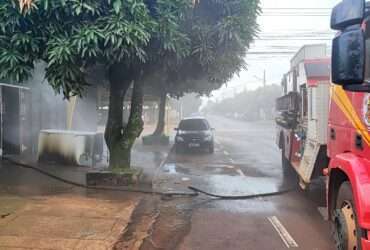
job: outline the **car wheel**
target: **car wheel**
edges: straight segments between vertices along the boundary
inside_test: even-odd
[[[345,182],[340,186],[336,202],[336,206],[333,212],[332,224],[333,228],[333,234],[337,250],[343,250],[352,249],[361,250],[361,230],[358,225],[356,210],[353,199],[353,195],[351,186],[349,182]]]

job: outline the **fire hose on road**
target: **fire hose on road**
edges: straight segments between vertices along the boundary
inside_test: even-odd
[[[268,197],[281,195],[292,191],[295,190],[294,188],[283,190],[272,192],[256,194],[242,195],[234,195],[236,196],[228,195],[223,195],[213,194],[202,190],[192,186],[189,186],[188,188],[193,191],[197,193],[201,193],[208,196],[220,199],[229,200],[241,200],[252,199],[262,197]]]
[[[162,192],[148,189],[136,188],[132,188],[126,187],[124,188],[100,186],[92,186],[76,182],[63,178],[39,168],[28,164],[17,161],[7,157],[3,157],[3,160],[5,160],[12,164],[16,165],[22,168],[29,169],[37,172],[43,175],[58,181],[74,186],[87,189],[107,191],[124,192],[138,193],[147,194],[158,195],[168,197],[181,196],[185,196],[194,197],[203,194],[214,198],[228,200],[241,200],[252,199],[260,197],[268,197],[282,195],[295,190],[295,188],[291,188],[277,191],[264,193],[243,195],[225,195],[213,194],[193,186],[188,186],[189,191],[190,190],[194,192]]]

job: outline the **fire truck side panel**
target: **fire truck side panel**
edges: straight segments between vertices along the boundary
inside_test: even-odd
[[[362,249],[366,250],[364,249],[370,249],[370,241],[363,238],[361,239],[362,243]]]
[[[360,157],[359,157],[349,151],[348,153],[339,154],[332,158],[329,165],[330,171],[330,176],[333,176],[334,171],[342,171],[347,177],[351,184],[359,224],[362,229],[370,230],[370,201],[369,197],[370,191],[370,160]],[[335,197],[334,199],[329,199],[329,211],[333,206],[335,201]],[[331,182],[337,181],[333,178],[330,178],[329,183],[329,187],[333,187],[334,186]],[[336,190],[332,190],[329,188],[329,194],[333,194]]]
[[[346,92],[339,86],[332,86],[331,91],[329,126],[328,132],[329,136],[328,151],[328,155],[330,158],[329,168],[328,203],[329,212],[331,212],[335,202],[337,193],[341,183],[348,180],[351,185],[359,223],[362,229],[370,230],[370,201],[369,197],[370,189],[370,137],[369,133],[370,103],[369,95],[364,93]],[[363,244],[368,247],[369,243],[363,239]]]
[[[351,146],[350,141],[351,135],[354,131],[345,126],[335,124],[330,121],[329,124],[329,131],[328,150],[328,154],[329,158],[333,158],[334,157],[338,154],[351,151]]]
[[[366,158],[370,160],[370,137],[369,133],[370,117],[370,94],[352,92],[352,93],[347,92],[347,93],[351,99],[351,102],[356,112],[361,124],[355,130],[354,128],[350,131],[352,132],[351,139],[351,152],[353,152],[358,156]],[[370,169],[370,164],[369,167]]]
[[[370,104],[369,106],[364,102],[370,101],[369,96],[362,93],[353,93],[344,91],[341,87],[332,87],[329,124],[329,131],[328,156],[332,158],[339,154],[346,152],[351,152],[361,157],[370,159],[370,137],[367,122],[365,122],[367,113],[370,114]]]
[[[291,162],[293,167],[297,169],[298,168],[301,161],[301,153],[302,141],[298,139],[298,138],[293,131],[291,135],[291,137],[292,142],[291,149],[290,162]]]
[[[294,136],[294,132],[292,129],[288,129],[280,127],[279,134],[278,136],[280,137],[278,145],[283,148],[284,148],[284,154],[285,158],[289,160],[292,163],[293,167],[297,167],[300,161],[300,159],[297,154],[299,153],[301,145],[301,142],[297,140],[298,139]]]
[[[330,82],[330,61],[326,56],[326,45],[308,45],[301,49],[292,60],[291,69],[284,77],[282,81],[283,93],[286,94],[277,99],[276,108],[278,112],[277,119],[277,127],[279,132],[279,137],[284,139],[283,145],[280,138],[279,146],[284,148],[284,155],[295,169],[300,178],[300,183],[302,187],[309,185],[312,178],[319,177],[322,169],[327,167],[327,161],[325,166],[319,165],[319,156],[324,155],[321,151],[325,152],[327,142]]]
[[[331,158],[335,157],[338,154],[345,152],[349,152],[351,149],[350,139],[351,137],[351,129],[353,128],[350,121],[337,103],[339,102],[338,93],[337,87],[332,86],[331,91],[331,96],[329,118],[329,125],[328,132],[329,136],[328,145],[328,156]]]

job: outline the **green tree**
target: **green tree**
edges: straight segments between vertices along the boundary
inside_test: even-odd
[[[0,77],[20,82],[26,80],[32,73],[35,62],[41,60],[47,63],[46,78],[51,86],[58,92],[62,92],[67,98],[73,95],[82,95],[84,87],[89,84],[86,80],[90,68],[98,64],[104,66],[106,76],[110,85],[110,98],[108,119],[105,133],[105,137],[110,153],[110,168],[128,168],[130,164],[130,150],[135,140],[141,133],[143,126],[141,116],[144,84],[153,84],[152,77],[163,71],[165,81],[175,85],[177,90],[187,91],[196,82],[209,82],[214,86],[218,86],[230,79],[233,74],[245,66],[244,59],[247,49],[257,31],[256,18],[259,11],[258,0],[234,0],[230,1],[208,0],[195,1],[185,0],[42,0],[26,1],[26,8],[19,9],[19,2],[14,0],[0,0]],[[130,117],[127,124],[123,124],[122,112],[125,96],[132,85]]]
[[[86,76],[89,69],[97,64],[103,65],[110,85],[110,93],[109,116],[106,128],[105,137],[110,153],[110,168],[124,168],[130,166],[130,150],[136,138],[142,132],[143,122],[141,118],[143,94],[143,77],[150,73],[150,64],[155,57],[147,53],[154,49],[175,52],[178,32],[175,28],[181,18],[180,14],[186,12],[181,8],[188,8],[192,6],[185,0],[172,1],[116,0],[108,1],[88,0],[84,1],[74,0],[41,0],[32,2],[29,8],[19,11],[17,2],[2,0],[0,8],[0,46],[0,54],[2,58],[0,62],[0,77],[20,82],[30,77],[35,63],[39,60],[47,62],[46,79],[57,92],[62,92],[66,98],[75,95],[82,95],[84,87],[89,84],[86,80]],[[133,86],[130,117],[127,124],[123,124],[122,112],[124,99],[131,86]]]
[[[164,64],[157,65],[162,77],[153,81],[154,92],[160,99],[160,107],[158,123],[153,135],[159,135],[163,133],[165,100],[167,95],[178,98],[187,93],[197,93],[201,95],[207,95],[213,90],[217,89],[232,78],[234,74],[238,72],[246,67],[245,60],[246,53],[250,45],[258,30],[256,22],[256,18],[259,13],[258,0],[237,0],[229,1],[207,0],[195,1],[195,5],[193,11],[187,15],[182,24],[182,31],[190,38],[191,53],[185,57],[177,58],[171,57],[168,53],[162,56]]]

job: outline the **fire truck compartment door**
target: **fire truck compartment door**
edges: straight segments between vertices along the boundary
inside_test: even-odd
[[[307,140],[305,144],[305,148],[302,160],[301,161],[298,171],[298,173],[301,178],[304,182],[304,183],[309,184],[314,170],[315,163],[319,153],[321,145],[319,143],[309,140]]]

